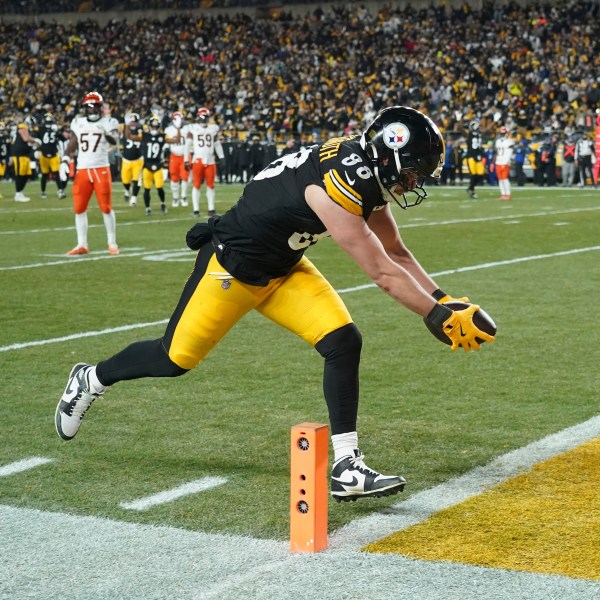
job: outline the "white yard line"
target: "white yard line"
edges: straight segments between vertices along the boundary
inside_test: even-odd
[[[185,483],[174,488],[157,493],[132,501],[119,503],[121,507],[130,510],[143,511],[158,505],[168,503],[183,497],[205,491],[224,484],[228,481],[225,477],[205,477],[200,479]]]
[[[84,338],[92,337],[130,330],[166,324],[168,319],[156,321],[126,325],[93,331],[77,333],[59,337],[12,344],[0,347],[0,353],[15,350]],[[485,263],[441,271],[431,274],[433,278],[462,272],[478,270],[532,261],[595,251],[600,250],[600,245],[545,254],[535,255]],[[340,294],[358,291],[375,287],[373,283],[337,290]],[[139,253],[140,256],[147,253]]]
[[[42,465],[44,465],[52,462],[56,459],[41,457],[33,457],[24,459],[10,463],[0,467],[0,477],[9,476],[27,471]]]

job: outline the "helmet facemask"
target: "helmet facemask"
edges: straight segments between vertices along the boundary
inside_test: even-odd
[[[172,121],[174,126],[178,129],[182,127],[183,123],[183,114],[179,112],[175,112],[172,116]]]
[[[102,116],[103,97],[97,92],[90,92],[84,97],[83,104],[87,119],[92,122],[98,121]]]

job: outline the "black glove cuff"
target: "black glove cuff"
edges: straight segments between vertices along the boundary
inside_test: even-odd
[[[441,330],[444,322],[451,316],[453,311],[449,308],[445,306],[440,304],[436,304],[425,318],[426,322],[427,321],[435,327]]]
[[[440,300],[447,295],[445,292],[438,288],[434,291],[431,294],[434,299],[439,302],[439,300]]]

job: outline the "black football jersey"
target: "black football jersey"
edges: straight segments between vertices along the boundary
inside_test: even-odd
[[[142,156],[141,145],[141,141],[136,141],[129,139],[125,136],[121,139],[122,151],[122,157],[127,160],[132,161],[138,160]]]
[[[467,158],[471,158],[480,161],[483,159],[483,141],[482,137],[480,133],[474,133],[470,132],[468,136],[467,143]]]
[[[42,143],[40,149],[43,156],[48,158],[52,158],[58,154],[58,127],[54,124],[42,127],[38,133]]]
[[[27,126],[24,124],[19,124],[15,133],[14,139],[12,141],[10,152],[11,156],[22,156],[26,157],[30,156],[32,151],[32,147],[26,142],[23,139],[19,133],[19,130]]]
[[[8,158],[10,149],[10,138],[6,135],[0,135],[0,162],[4,161]]]
[[[155,134],[150,132],[144,132],[142,135],[141,148],[144,161],[144,168],[155,171],[161,168],[164,157],[165,141],[165,137],[163,133],[159,132]]]
[[[278,158],[257,174],[245,188],[242,196],[236,204],[222,216],[211,219],[210,226],[219,242],[252,266],[271,277],[285,276],[303,255],[306,249],[328,234],[324,225],[305,201],[304,192],[308,185],[315,184],[323,188],[331,199],[346,210],[367,220],[373,209],[386,205],[365,152],[361,149],[359,136],[332,139],[321,145],[313,146]]]

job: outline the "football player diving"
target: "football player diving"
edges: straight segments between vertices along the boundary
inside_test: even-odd
[[[94,366],[81,362],[73,366],[55,413],[56,431],[63,440],[70,440],[77,434],[83,418],[93,402],[116,382],[147,377],[178,377],[195,368],[243,315],[253,309],[303,339],[323,357],[324,365],[322,387],[329,414],[334,460],[331,479],[331,494],[337,502],[391,495],[403,490],[406,482],[400,475],[384,475],[366,465],[358,444],[357,419],[359,400],[359,372],[362,337],[341,297],[304,253],[324,236],[330,236],[383,291],[407,309],[425,318],[432,328],[445,331],[454,349],[479,349],[481,340],[491,342],[495,338],[477,328],[472,319],[479,307],[471,304],[465,310],[452,310],[444,304],[452,300],[430,277],[402,241],[390,205],[396,201],[403,209],[420,204],[427,196],[424,186],[427,177],[439,178],[444,157],[444,141],[438,128],[427,116],[412,108],[397,106],[383,109],[362,134],[333,139],[277,158],[246,185],[238,202],[224,214],[194,225],[187,234],[187,245],[197,252],[195,265],[162,337],[134,343]]]

